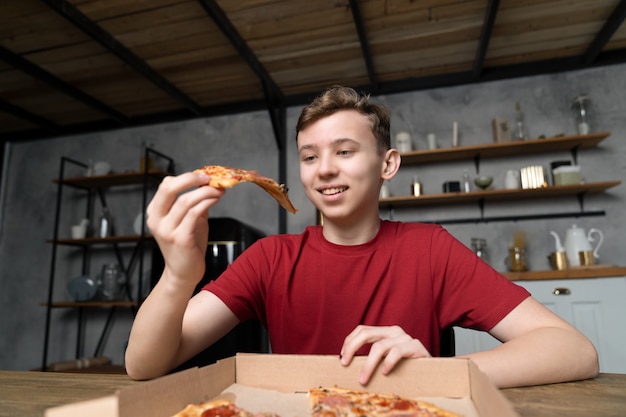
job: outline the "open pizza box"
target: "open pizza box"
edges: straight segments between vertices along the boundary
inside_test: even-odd
[[[401,396],[428,401],[440,407],[467,417],[518,417],[512,406],[503,395],[470,360],[458,358],[427,358],[403,361],[386,377],[377,370],[369,384],[363,388],[357,381],[365,357],[357,357],[349,367],[343,367],[336,356],[256,354],[239,354],[205,367],[190,369],[160,378],[122,388],[114,395],[87,401],[46,409],[45,417],[169,417],[180,411],[188,404],[201,402],[216,398],[226,398],[251,412],[273,412],[283,417],[306,417],[310,415],[309,401],[307,394],[309,388],[323,386],[361,389],[378,393],[393,393]]]

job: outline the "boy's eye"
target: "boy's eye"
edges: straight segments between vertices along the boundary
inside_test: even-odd
[[[340,150],[339,152],[338,150],[338,155],[345,156],[349,155],[353,153],[353,151],[349,150]]]

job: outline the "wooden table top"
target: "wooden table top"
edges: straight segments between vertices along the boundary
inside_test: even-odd
[[[42,417],[46,408],[69,403],[96,398],[112,394],[120,388],[141,382],[132,381],[127,375],[73,373],[6,371],[0,371],[0,417]],[[602,374],[594,379],[567,383],[530,387],[508,389],[502,390],[521,417],[590,417],[623,417],[626,413],[626,374]]]
[[[626,374],[611,374],[603,373],[594,379],[574,382],[502,390],[521,417],[587,417],[591,416],[598,417],[626,417]]]

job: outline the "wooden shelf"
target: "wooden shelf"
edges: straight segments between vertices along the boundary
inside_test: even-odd
[[[142,239],[147,240],[153,239],[152,235],[147,235],[143,237],[143,239],[141,235],[126,235],[122,236],[113,236],[105,238],[91,237],[84,238],[80,239],[64,238],[58,239],[57,240],[51,239],[47,240],[48,243],[55,243],[64,245],[79,246],[87,246],[99,244],[129,243],[135,243],[141,241]]]
[[[63,179],[62,183],[71,186],[88,189],[91,188],[106,187],[128,185],[142,184],[144,180],[144,173],[140,171],[132,172],[116,173],[100,176],[85,176],[65,178]],[[160,180],[171,173],[161,170],[149,170],[146,177],[147,178],[154,181]],[[60,179],[54,179],[53,183],[59,183]]]
[[[502,272],[502,274],[512,281],[541,280],[568,279],[596,278],[611,277],[621,277],[626,276],[626,267],[620,267],[612,265],[597,265],[585,267],[576,267],[561,271],[552,270],[542,271],[512,272]]]
[[[606,181],[608,182],[589,183],[560,186],[553,186],[536,189],[517,189],[513,190],[507,189],[472,191],[467,193],[463,192],[442,193],[434,194],[426,194],[416,197],[411,195],[403,196],[396,196],[380,199],[379,206],[382,208],[407,207],[426,205],[474,203],[485,201],[499,201],[519,199],[538,198],[558,197],[570,195],[578,195],[586,193],[598,193],[603,192],[610,188],[620,185],[622,181]]]
[[[134,301],[86,301],[82,302],[66,301],[61,301],[59,302],[55,302],[49,303],[50,307],[57,308],[71,308],[82,307],[89,308],[112,307],[135,307],[139,304]],[[48,306],[48,303],[42,303],[41,306]]]
[[[531,139],[522,141],[494,143],[488,144],[441,148],[432,150],[419,150],[401,153],[402,163],[407,165],[416,164],[436,163],[452,161],[482,159],[562,151],[575,151],[594,147],[609,136],[611,132],[601,132],[585,135],[563,136],[541,139]]]

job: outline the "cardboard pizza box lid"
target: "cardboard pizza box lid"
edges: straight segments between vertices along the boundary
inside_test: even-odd
[[[491,417],[519,417],[507,399],[470,360],[459,358],[426,358],[402,361],[387,377],[376,371],[370,383],[364,387],[357,382],[365,357],[357,357],[350,366],[345,367],[340,364],[337,356],[313,355],[240,354],[205,367],[190,369],[152,380],[122,388],[114,395],[102,398],[46,409],[45,417],[75,417],[88,415],[92,417],[127,417],[134,416],[169,417],[181,410],[188,404],[202,402],[214,398],[228,390],[252,396],[246,403],[257,401],[253,391],[246,391],[246,387],[269,394],[260,396],[258,400],[271,401],[270,393],[290,396],[305,395],[309,388],[319,386],[337,386],[383,393],[393,393],[411,398],[441,399],[446,405],[451,401],[460,401],[456,404],[466,416]]]

